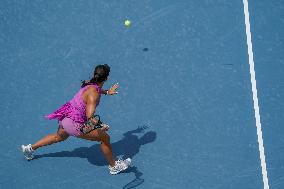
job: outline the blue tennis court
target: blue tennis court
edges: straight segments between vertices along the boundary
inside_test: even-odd
[[[248,28],[243,0],[228,1],[224,0],[130,1],[65,0],[57,1],[31,1],[1,0],[0,5],[0,23],[1,123],[0,188],[7,189],[53,189],[94,188],[109,189],[113,188],[130,189],[189,189],[284,189],[284,130],[282,122],[284,115],[284,9],[283,1],[248,1],[251,41],[248,40]],[[98,142],[93,142],[71,137],[64,142],[41,148],[36,151],[34,160],[26,162],[20,149],[21,144],[34,143],[47,134],[57,132],[57,121],[47,121],[44,117],[72,98],[81,86],[81,80],[89,79],[95,66],[106,62],[112,68],[106,88],[119,81],[120,86],[116,96],[103,96],[97,112],[111,127],[109,132],[115,157],[132,157],[132,166],[124,172],[115,176],[110,175]],[[256,115],[251,68],[253,62],[254,67],[261,126]],[[123,22],[127,19],[131,21],[131,27],[125,27]],[[249,41],[253,45],[250,52]]]

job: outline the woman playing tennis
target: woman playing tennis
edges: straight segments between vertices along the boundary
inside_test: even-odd
[[[113,95],[117,94],[116,89],[120,86],[117,84],[113,85],[109,90],[103,90],[102,87],[107,80],[110,71],[110,67],[106,64],[102,65],[98,65],[95,69],[93,77],[90,81],[83,81],[81,88],[70,101],[65,104],[57,110],[45,117],[49,119],[58,119],[59,126],[57,132],[58,133],[50,134],[33,144],[25,145],[21,146],[22,151],[27,160],[33,160],[33,153],[39,148],[44,146],[49,145],[66,140],[69,136],[73,136],[84,139],[93,141],[97,141],[101,142],[101,149],[109,164],[110,174],[117,174],[127,169],[131,162],[130,158],[123,160],[119,160],[115,161],[112,151],[110,141],[110,137],[106,132],[109,128],[106,124],[101,128],[92,128],[93,125],[98,125],[98,120],[93,117],[97,106],[99,105],[101,94],[108,95]],[[92,129],[85,133],[82,128],[87,126]]]

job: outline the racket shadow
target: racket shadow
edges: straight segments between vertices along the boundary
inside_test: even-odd
[[[140,172],[136,166],[134,166],[130,168],[125,171],[125,173],[129,173],[133,172],[135,175],[135,179],[134,179],[128,183],[122,188],[124,189],[129,189],[134,188],[140,185],[144,182],[144,179],[140,177],[144,174],[141,171]]]

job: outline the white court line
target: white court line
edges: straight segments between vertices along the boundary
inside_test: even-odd
[[[262,175],[263,179],[264,189],[269,189],[268,179],[266,165],[264,149],[263,143],[262,130],[261,126],[259,109],[257,93],[256,83],[254,65],[251,36],[250,25],[249,17],[248,2],[247,0],[243,0],[244,8],[245,21],[246,29],[247,40],[248,52],[249,59],[250,71],[251,80],[253,97],[255,115],[257,131],[258,140],[260,156],[262,171]]]

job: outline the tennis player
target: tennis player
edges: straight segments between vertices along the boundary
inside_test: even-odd
[[[93,117],[97,106],[99,105],[101,94],[108,95],[113,95],[117,94],[118,83],[113,85],[109,90],[103,90],[102,88],[105,82],[107,81],[110,70],[110,67],[106,64],[96,66],[93,77],[90,81],[83,81],[81,88],[70,101],[65,104],[54,112],[46,116],[48,120],[49,119],[58,119],[59,126],[57,132],[58,133],[50,134],[33,144],[24,145],[20,146],[24,155],[27,160],[32,160],[34,152],[39,148],[44,146],[49,145],[66,140],[70,136],[72,136],[88,140],[101,142],[101,149],[109,164],[110,174],[117,174],[127,169],[131,162],[130,158],[123,160],[116,160],[114,159],[110,142],[110,137],[107,132],[109,127],[105,127],[92,130],[90,132],[86,133],[82,131],[82,127],[90,123],[97,124],[97,120]]]

